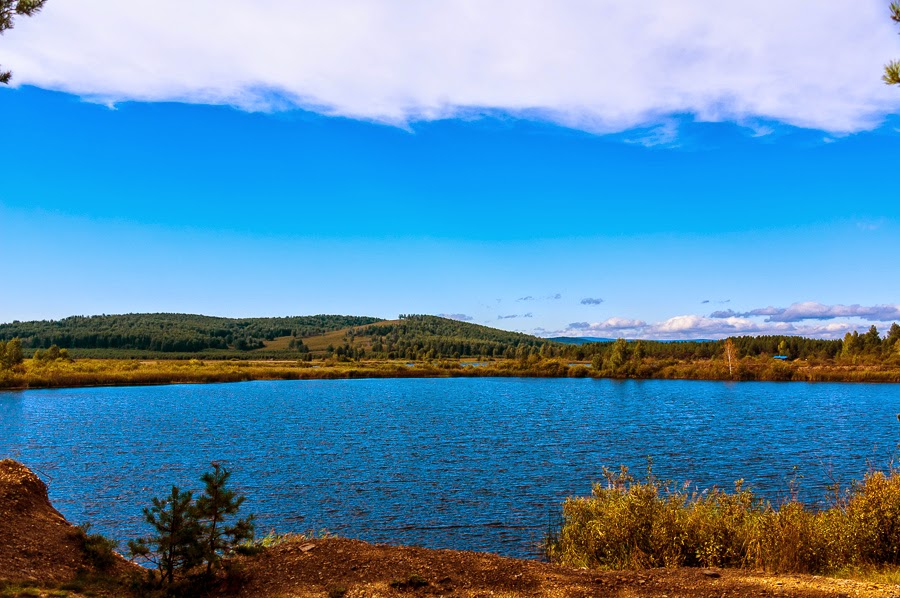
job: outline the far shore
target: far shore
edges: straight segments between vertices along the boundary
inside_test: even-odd
[[[785,362],[762,358],[743,358],[730,368],[722,359],[694,360],[660,360],[645,358],[631,365],[622,376],[597,376],[588,363],[556,359],[441,360],[437,361],[379,360],[344,361],[236,360],[159,359],[147,360],[121,359],[81,359],[38,362],[27,359],[13,369],[0,372],[0,390],[86,387],[238,382],[256,380],[308,380],[386,378],[513,377],[647,379],[731,381],[774,381],[900,383],[900,366],[860,364],[797,360]]]

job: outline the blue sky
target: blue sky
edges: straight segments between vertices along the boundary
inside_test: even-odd
[[[0,64],[14,71],[14,86],[0,89],[2,173],[0,227],[7,255],[0,321],[56,318],[77,314],[171,311],[231,316],[343,313],[393,318],[399,313],[433,313],[536,334],[682,338],[782,332],[830,337],[900,319],[900,198],[895,175],[900,154],[900,90],[880,83],[881,65],[900,54],[900,41],[881,2],[831,2],[815,16],[764,1],[732,24],[733,9],[701,10],[702,1],[688,2],[660,28],[643,10],[609,3],[520,3],[516,14],[456,1],[411,16],[396,2],[355,3],[338,14],[296,3],[277,4],[232,26],[247,4],[219,3],[221,23],[190,22],[167,28],[140,13],[140,2],[103,11],[104,2],[51,0],[44,12],[0,37]],[[666,85],[661,85],[644,61],[662,55],[667,62]],[[595,42],[598,23],[623,34]],[[469,25],[462,35],[453,29],[454,18]],[[531,45],[549,44],[539,59]]]

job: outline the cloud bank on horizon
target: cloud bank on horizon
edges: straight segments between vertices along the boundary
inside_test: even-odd
[[[799,302],[785,308],[768,307],[741,312],[730,310],[714,312],[708,316],[696,315],[682,315],[673,317],[661,322],[651,323],[641,320],[618,317],[612,317],[600,322],[572,322],[565,329],[556,331],[541,331],[541,336],[593,336],[675,340],[705,338],[716,339],[730,336],[753,335],[795,335],[822,338],[841,338],[848,332],[867,328],[871,324],[880,324],[885,328],[887,323],[900,320],[900,304],[868,306],[854,305],[825,305],[814,302]],[[839,320],[844,321],[823,323],[824,320]]]
[[[840,134],[871,129],[900,107],[900,96],[879,81],[883,63],[900,53],[900,43],[882,0],[764,0],[742,4],[688,0],[676,3],[625,3],[614,0],[540,2],[532,0],[503,0],[487,3],[459,0],[436,3],[413,3],[385,0],[351,0],[339,3],[239,2],[234,0],[150,1],[53,0],[38,18],[23,19],[3,38],[4,64],[15,70],[15,83],[69,92],[96,102],[165,101],[230,105],[248,111],[302,110],[404,126],[418,121],[497,114],[535,119],[596,133],[609,133],[647,127],[650,143],[671,141],[681,115],[699,121],[739,123],[765,135],[775,122]]]

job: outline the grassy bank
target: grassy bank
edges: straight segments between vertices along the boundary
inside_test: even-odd
[[[570,363],[566,360],[530,358],[526,360],[500,359],[469,365],[458,360],[415,362],[390,360],[346,361],[326,360],[322,361],[152,360],[113,359],[41,360],[27,359],[13,368],[0,370],[0,388],[12,389],[123,385],[232,382],[254,380],[298,380],[321,379],[458,377],[591,377],[597,374],[585,364]],[[732,371],[720,360],[660,360],[648,358],[634,363],[614,377],[602,372],[600,377],[658,379],[798,381],[900,382],[900,367],[807,362],[799,361],[786,363],[760,358],[746,358]]]
[[[701,493],[688,493],[651,477],[637,482],[624,467],[618,471],[605,470],[606,482],[595,485],[591,498],[571,498],[564,504],[564,522],[558,535],[547,544],[550,559],[571,566],[616,569],[693,566],[712,567],[733,567],[791,573],[838,573],[900,565],[900,471],[873,472],[845,492],[834,491],[827,509],[812,510],[797,501],[788,501],[776,507],[758,497],[737,482],[733,493],[717,489]]]

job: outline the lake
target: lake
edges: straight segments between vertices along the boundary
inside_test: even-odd
[[[200,490],[199,476],[216,459],[233,471],[232,483],[248,496],[242,510],[257,516],[257,533],[320,530],[370,541],[496,552],[508,556],[533,557],[566,496],[589,494],[603,467],[625,464],[642,475],[651,455],[656,476],[705,489],[715,484],[729,488],[737,478],[773,501],[786,497],[790,477],[798,479],[802,498],[820,500],[832,479],[846,485],[865,474],[869,463],[882,469],[896,453],[900,434],[900,385],[551,379],[461,378],[252,382],[231,384],[98,388],[0,392],[0,458],[12,457],[35,469],[49,485],[51,501],[72,523],[91,522],[95,530],[123,541],[147,533],[140,511],[152,497],[167,494],[171,485]]]

